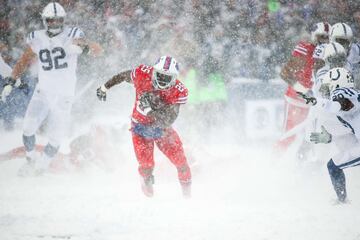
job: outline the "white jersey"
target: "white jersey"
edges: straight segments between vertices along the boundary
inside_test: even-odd
[[[352,43],[347,58],[346,64],[345,64],[344,68],[348,70],[353,74],[354,78],[360,78],[360,45],[357,43]],[[316,86],[316,82],[320,82],[321,85],[321,81],[322,77],[324,77],[326,73],[330,70],[330,66],[327,64],[325,64],[325,66],[321,68],[313,75],[315,84]],[[324,52],[326,44],[320,44],[322,45],[318,45],[314,51],[313,58],[316,59],[321,59],[325,61],[326,62],[324,58]]]
[[[347,58],[347,62],[345,68],[351,72],[356,79],[360,77],[360,45],[357,43],[352,43],[351,46],[349,54]]]
[[[321,44],[317,45],[313,53],[313,59],[322,59],[323,61],[324,57],[324,53],[325,47],[327,44],[325,43],[323,44]]]
[[[325,65],[324,67],[320,68],[317,72],[313,72],[312,78],[314,83],[312,89],[315,98],[320,97],[321,97],[321,94],[319,92],[320,87],[322,83],[322,79],[329,70],[330,70],[328,66]],[[314,51],[313,55],[313,59],[315,60],[320,59],[320,60],[324,60],[324,51],[327,44],[319,44],[321,45],[317,45]]]
[[[83,32],[78,28],[65,27],[63,32],[53,37],[49,37],[45,30],[34,31],[29,34],[27,38],[27,43],[31,48],[33,52],[37,55],[38,63],[38,80],[37,89],[43,92],[51,95],[55,94],[58,95],[62,95],[70,97],[74,96],[77,78],[76,75],[77,63],[77,59],[82,50],[79,46],[72,44],[72,41],[77,38],[83,38],[84,36]]]

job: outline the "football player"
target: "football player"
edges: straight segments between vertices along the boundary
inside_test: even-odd
[[[330,34],[330,41],[332,42],[336,42],[340,44],[345,48],[347,55],[347,61],[345,67],[347,69],[351,72],[353,76],[355,81],[355,85],[358,86],[360,79],[360,46],[359,44],[354,42],[354,39],[353,32],[350,26],[345,23],[337,23],[332,26]]]
[[[306,93],[310,90],[313,84],[312,79],[312,72],[314,63],[313,58],[314,50],[317,45],[328,42],[330,25],[324,21],[316,24],[311,30],[311,42],[302,41],[298,43],[292,53],[292,55],[288,62],[284,65],[281,71],[281,78],[289,85],[285,94],[285,108],[284,129],[285,133],[292,129],[304,121],[310,108],[305,104],[304,100],[297,95],[297,92]],[[294,141],[296,136],[292,135],[284,139],[283,137],[277,144],[276,147],[281,150],[286,150],[290,144]]]
[[[315,107],[334,115],[343,126],[347,128],[350,133],[336,136],[330,133],[332,129],[327,129],[326,125],[321,127],[321,131],[312,133],[310,137],[310,140],[315,143],[322,143],[326,144],[334,142],[339,150],[339,152],[330,159],[327,164],[328,171],[335,191],[337,195],[339,202],[346,202],[347,196],[345,177],[343,169],[355,166],[360,165],[360,106],[359,102],[360,96],[360,91],[354,88],[354,80],[350,71],[344,68],[333,68],[326,74],[326,78],[329,79],[330,97],[329,99],[319,98],[310,101]]]
[[[31,61],[35,58],[38,63],[38,82],[25,114],[23,132],[23,141],[26,151],[27,164],[18,171],[20,175],[30,175],[42,173],[47,169],[52,159],[56,154],[62,141],[66,134],[69,124],[71,107],[75,92],[75,88],[77,79],[76,75],[77,61],[78,56],[82,53],[89,53],[93,55],[97,55],[101,53],[101,47],[96,43],[87,41],[81,29],[74,27],[69,27],[64,24],[66,13],[64,9],[59,3],[50,2],[43,10],[41,15],[45,29],[31,32],[27,38],[27,47],[23,54],[14,67],[10,77],[7,78],[7,83],[2,93],[3,97],[9,95],[18,79],[28,67]],[[48,136],[49,142],[44,148],[42,156],[36,159],[35,150],[35,133],[46,119],[49,127]]]
[[[105,101],[107,90],[116,85],[125,81],[134,85],[136,96],[132,116],[132,125],[131,130],[133,143],[135,154],[139,164],[138,170],[141,176],[142,188],[145,195],[149,197],[153,197],[153,189],[154,179],[153,172],[155,164],[154,161],[154,144],[163,152],[176,167],[178,174],[178,178],[182,188],[183,195],[188,198],[191,193],[191,171],[184,153],[182,143],[177,133],[172,126],[179,113],[180,105],[187,103],[188,92],[187,88],[177,79],[179,72],[178,64],[176,60],[169,56],[161,56],[153,66],[141,65],[132,70],[122,72],[114,76],[103,85],[97,89],[97,95],[99,99]]]

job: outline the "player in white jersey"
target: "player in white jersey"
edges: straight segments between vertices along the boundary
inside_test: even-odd
[[[12,70],[10,66],[6,63],[1,55],[0,56],[0,74],[3,78],[8,77],[11,75]]]
[[[321,64],[321,68],[315,73],[313,73],[313,80],[314,84],[312,88],[312,95],[314,98],[322,98],[329,99],[330,95],[329,88],[329,81],[326,81],[325,75],[331,68],[344,66],[346,61],[346,51],[339,43],[334,42],[326,44],[322,44],[321,47],[322,51],[320,56],[320,52],[314,53],[314,58]],[[329,130],[331,134],[337,138],[350,132],[338,121],[335,115],[318,108],[310,108],[309,114],[306,120],[305,131],[305,139],[307,142],[311,142],[310,137],[311,133],[321,131],[321,126],[325,126]],[[309,160],[313,160],[322,162],[331,155],[331,151],[322,146],[314,145],[313,144],[312,148],[313,158]],[[331,143],[337,145],[336,140]]]
[[[25,115],[23,131],[23,141],[26,151],[27,164],[20,170],[19,174],[36,173],[45,171],[49,165],[53,157],[57,152],[60,145],[67,132],[67,128],[69,124],[71,107],[75,92],[77,60],[78,56],[82,53],[90,53],[97,56],[101,51],[101,47],[97,44],[86,40],[82,31],[76,27],[71,28],[64,25],[64,20],[66,16],[65,11],[61,5],[55,2],[51,2],[44,9],[42,13],[42,18],[45,29],[32,32],[28,35],[27,40],[28,46],[14,68],[10,77],[7,79],[8,83],[4,88],[3,95],[10,93],[16,81],[26,69],[31,61],[36,57],[38,64],[38,78],[39,80]],[[45,147],[41,158],[35,159],[35,134],[46,119],[48,126],[48,143]]]
[[[311,134],[310,138],[312,142],[329,144],[327,143],[335,142],[339,152],[336,154],[328,161],[327,166],[334,189],[340,202],[346,202],[347,196],[345,178],[343,170],[345,168],[360,165],[360,97],[360,91],[354,88],[354,80],[351,73],[344,68],[333,68],[326,74],[326,78],[329,79],[329,85],[331,94],[329,99],[316,98],[315,107],[322,111],[332,114],[337,118],[340,123],[349,130],[349,133],[338,136],[331,135],[329,126],[326,127],[322,126],[321,132],[315,132]]]
[[[339,44],[345,49],[346,55],[346,61],[343,67],[349,70],[353,75],[356,79],[360,79],[360,45],[354,42],[353,32],[350,26],[345,23],[336,23],[331,27],[330,36],[330,44]],[[314,51],[313,58],[315,59],[315,63],[314,70],[315,78],[318,78],[325,74],[330,68],[325,63],[325,50],[328,46],[328,44],[322,44],[318,46]],[[338,45],[335,46],[339,49]]]
[[[345,23],[337,23],[332,26],[330,34],[330,41],[332,42],[336,42],[340,44],[344,47],[347,52],[347,62],[345,66],[345,68],[349,70],[353,74],[355,81],[359,81],[360,77],[360,47],[359,43],[355,43],[354,40],[353,32],[350,26]]]

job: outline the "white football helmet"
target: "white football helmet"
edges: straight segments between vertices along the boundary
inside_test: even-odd
[[[353,88],[354,86],[354,80],[352,75],[351,72],[344,68],[334,68],[330,70],[329,70],[325,77],[324,76],[323,82],[324,82],[328,81],[329,83],[330,92],[331,92],[335,89],[340,87]]]
[[[350,26],[345,23],[337,23],[332,26],[332,27],[330,35],[330,41],[339,43],[348,51],[349,51],[351,43],[353,39],[353,32]]]
[[[52,35],[56,35],[62,32],[64,27],[64,22],[66,15],[66,13],[64,9],[59,3],[55,2],[51,2],[44,8],[42,13],[41,15],[45,29]]]
[[[336,42],[332,42],[327,44],[326,43],[324,50],[324,60],[325,62],[330,68],[343,67],[345,66],[347,58],[347,53],[344,47],[340,44]]]
[[[152,79],[154,87],[157,89],[166,89],[174,85],[179,74],[179,67],[177,61],[173,58],[169,56],[161,56],[157,61],[153,67],[153,75]]]
[[[330,24],[326,22],[320,22],[313,25],[310,30],[311,34],[311,41],[316,44],[325,43],[329,42],[329,38]]]

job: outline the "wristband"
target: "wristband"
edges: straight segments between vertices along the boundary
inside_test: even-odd
[[[102,92],[106,92],[108,90],[105,85],[104,83],[103,85],[101,85],[100,89]]]

